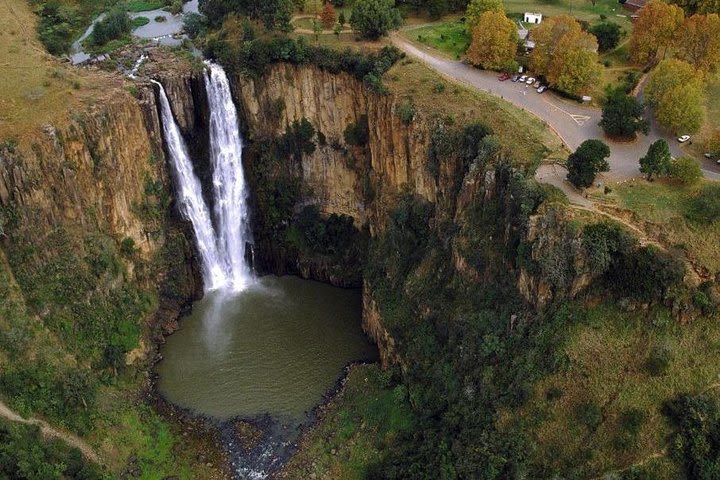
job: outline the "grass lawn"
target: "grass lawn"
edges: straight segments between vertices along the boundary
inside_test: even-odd
[[[687,325],[679,325],[664,307],[646,311],[626,312],[611,303],[587,306],[587,319],[567,332],[570,339],[566,349],[568,368],[541,381],[520,413],[522,420],[539,425],[534,436],[538,446],[536,457],[551,478],[553,472],[575,473],[570,477],[597,478],[610,471],[622,469],[647,460],[645,474],[634,478],[676,479],[681,477],[665,454],[671,428],[661,410],[665,401],[683,393],[699,393],[717,382],[720,369],[716,361],[720,351],[720,331],[711,319],[700,318]],[[664,372],[656,370],[653,375],[648,367],[648,358],[659,349],[668,352],[669,365]],[[632,412],[638,420],[632,428],[624,419]],[[518,412],[506,412],[504,416],[508,419]]]
[[[685,215],[690,207],[690,201],[701,186],[685,187],[662,181],[648,182],[643,179],[617,185],[609,195],[598,193],[596,199],[603,203],[614,205],[632,212],[635,220],[651,236],[667,247],[680,248],[693,263],[705,269],[712,275],[720,273],[720,256],[718,256],[718,239],[720,239],[720,222],[708,225],[697,224],[689,221]]]
[[[138,12],[149,11],[159,9],[165,6],[164,2],[160,0],[129,0],[126,5],[128,11],[133,12]]]
[[[148,24],[150,21],[149,17],[140,16],[135,18],[132,21],[132,28],[135,29]]]
[[[428,45],[444,53],[453,58],[459,59],[466,51],[470,43],[470,38],[465,23],[457,20],[434,25],[429,25],[404,31],[403,35],[409,39],[416,42]]]
[[[591,24],[599,22],[601,14],[605,15],[607,19],[619,24],[628,31],[631,27],[629,16],[629,11],[625,10],[616,0],[597,0],[594,4],[587,0],[559,0],[547,2],[541,2],[530,0],[504,0],[505,9],[509,16],[517,15],[521,15],[526,12],[537,12],[541,13],[545,16],[555,16],[565,14],[590,22]]]

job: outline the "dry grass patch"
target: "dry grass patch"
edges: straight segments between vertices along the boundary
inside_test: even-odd
[[[407,58],[397,63],[385,76],[385,81],[392,93],[409,99],[423,115],[462,125],[479,120],[489,125],[500,139],[507,156],[519,165],[534,169],[544,159],[564,160],[567,156],[560,140],[542,121],[507,102],[487,93],[468,88],[457,83],[449,81],[438,73],[414,59]]]

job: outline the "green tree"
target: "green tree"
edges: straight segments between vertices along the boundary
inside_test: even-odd
[[[114,8],[100,21],[96,23],[89,38],[90,42],[94,45],[99,46],[103,45],[112,40],[118,39],[130,33],[132,26],[131,19],[125,10],[121,8]]]
[[[574,185],[579,188],[585,188],[592,185],[598,172],[609,172],[609,164],[606,159],[610,154],[610,150],[608,146],[600,140],[595,139],[591,139],[583,142],[573,154],[569,155],[567,164],[568,168],[568,172],[567,179]]]
[[[621,29],[618,24],[611,22],[602,22],[590,28],[589,32],[596,36],[598,43],[599,50],[602,52],[608,51],[613,49],[618,45],[621,35]]]
[[[350,26],[364,38],[372,40],[376,40],[385,35],[389,30],[398,28],[402,21],[400,13],[395,6],[394,0],[357,0],[353,8],[350,19]]]
[[[636,137],[637,132],[648,133],[648,124],[644,117],[644,105],[634,97],[627,95],[620,89],[616,89],[611,92],[604,104],[602,110],[602,117],[599,124],[603,129],[606,135],[610,137],[628,139],[632,139]]]
[[[652,181],[653,175],[657,176],[669,174],[672,159],[668,144],[663,138],[651,144],[646,155],[640,159],[640,171],[647,175],[647,180]]]
[[[703,97],[704,83],[702,79],[702,75],[689,64],[683,61],[675,59],[662,60],[650,74],[645,91],[645,96],[648,102],[654,109],[656,118],[662,126],[678,134],[693,133],[701,127],[704,120]]]
[[[670,177],[680,183],[687,185],[693,185],[700,181],[702,177],[702,173],[700,165],[695,159],[687,157],[682,157],[672,161],[670,168]]]
[[[471,0],[466,9],[466,21],[471,32],[473,31],[479,20],[482,14],[488,11],[496,11],[504,13],[504,6],[502,0]]]

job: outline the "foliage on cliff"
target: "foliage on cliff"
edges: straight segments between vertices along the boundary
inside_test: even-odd
[[[379,93],[384,93],[386,88],[382,80],[383,74],[393,66],[403,55],[395,47],[387,46],[374,53],[365,54],[348,49],[341,51],[321,46],[309,45],[303,36],[297,39],[285,37],[276,37],[269,39],[259,38],[245,41],[240,34],[239,20],[232,17],[227,19],[220,30],[208,36],[205,46],[205,55],[216,60],[231,72],[254,76],[261,76],[272,63],[285,62],[295,65],[315,65],[325,71],[332,73],[347,72],[363,82],[372,90]]]

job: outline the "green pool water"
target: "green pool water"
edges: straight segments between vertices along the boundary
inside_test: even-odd
[[[266,413],[282,419],[302,421],[306,413],[321,401],[324,393],[331,388],[342,373],[343,366],[354,360],[375,360],[378,352],[361,330],[361,298],[359,290],[342,289],[289,276],[283,277],[266,276],[259,279],[257,284],[240,293],[212,292],[193,305],[192,313],[181,320],[181,328],[169,337],[161,349],[163,359],[158,365],[158,387],[161,394],[177,405],[221,419],[239,416],[252,418]]]

